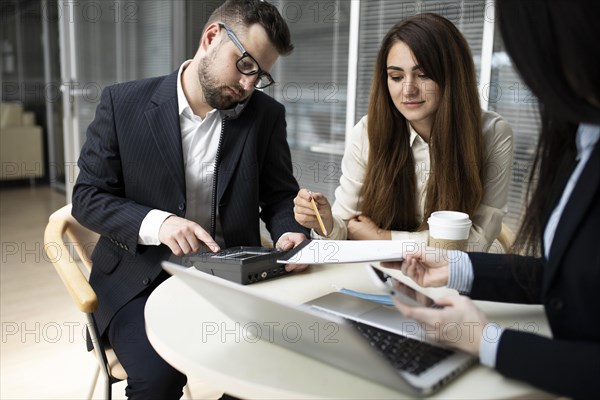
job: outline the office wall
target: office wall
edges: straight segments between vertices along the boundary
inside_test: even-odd
[[[513,230],[517,230],[522,213],[527,179],[531,171],[532,157],[537,140],[539,125],[537,118],[537,100],[519,78],[504,50],[501,38],[495,26],[494,2],[482,0],[450,1],[429,0],[415,1],[389,0],[336,1],[332,0],[302,2],[283,0],[278,3],[283,16],[287,19],[297,48],[294,54],[281,60],[276,67],[275,74],[278,85],[269,92],[286,105],[290,141],[296,176],[302,186],[324,192],[332,201],[341,173],[341,157],[348,128],[367,113],[373,66],[380,42],[388,29],[401,19],[423,12],[434,12],[447,18],[459,28],[470,45],[477,71],[478,84],[483,106],[504,116],[513,128],[515,158],[511,174],[506,222]],[[350,39],[354,32],[359,37],[355,43]],[[491,31],[485,32],[485,23],[492,26]],[[490,76],[489,82],[481,80],[486,76]],[[358,21],[353,24],[349,23],[353,17]],[[348,74],[355,67],[354,75]],[[348,125],[345,118],[353,123]]]
[[[47,86],[45,78],[42,21],[44,17],[40,1],[27,1],[5,0],[0,3],[0,64],[1,98],[2,102],[21,103],[24,111],[34,113],[34,124],[42,127],[43,138],[48,137],[47,114],[46,106],[48,98],[45,91]],[[27,182],[31,178],[42,176],[42,180],[48,180],[46,161],[48,157],[45,145],[42,160],[25,165],[21,163],[1,162],[2,176],[7,176],[14,172],[16,176],[23,176]],[[11,183],[14,179],[2,180],[3,185]]]
[[[281,58],[272,72],[277,84],[265,91],[286,105],[289,141],[292,150],[295,174],[301,185],[326,194],[332,199],[341,173],[341,158],[348,129],[366,113],[374,57],[384,34],[398,20],[420,12],[436,12],[449,18],[465,35],[472,49],[476,67],[486,69],[491,80],[481,92],[488,99],[488,108],[505,116],[514,129],[516,158],[512,174],[507,222],[515,229],[522,211],[524,182],[530,171],[532,153],[537,137],[536,101],[520,80],[504,51],[498,33],[484,38],[484,23],[494,23],[493,1],[479,0],[448,1],[356,0],[273,0],[290,26],[296,49],[292,55]],[[221,0],[179,0],[168,2],[157,0],[117,0],[111,1],[81,0],[76,3],[74,23],[75,52],[66,52],[63,44],[60,49],[66,55],[62,62],[63,76],[56,82],[57,87],[69,82],[71,71],[64,72],[67,64],[76,64],[79,83],[90,83],[97,92],[110,83],[168,73],[195,53],[204,24],[211,12],[221,4]],[[2,1],[2,66],[9,65],[10,51],[6,51],[5,40],[12,41],[21,53],[14,51],[12,71],[3,70],[3,98],[13,98],[16,92],[6,93],[6,82],[16,82],[19,88],[16,94],[27,102],[34,98],[42,100],[36,107],[39,122],[46,123],[42,91],[38,88],[44,81],[39,19],[45,15],[51,23],[51,36],[56,37],[59,23],[65,31],[64,18],[68,1]],[[72,92],[75,105],[69,100],[65,109],[65,121],[77,120],[64,126],[68,150],[65,170],[73,169],[87,126],[93,117],[98,97],[85,92]],[[488,60],[483,60],[485,46],[493,46]],[[6,18],[16,11],[21,10],[20,18]],[[59,47],[55,45],[50,53],[56,56]],[[19,41],[13,32],[23,31]],[[70,176],[67,186],[74,184],[74,176]],[[55,118],[55,125],[63,118]]]

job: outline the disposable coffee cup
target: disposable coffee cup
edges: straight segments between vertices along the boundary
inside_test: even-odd
[[[437,211],[432,213],[428,219],[429,231],[429,235],[428,246],[448,250],[466,250],[470,231],[472,224],[468,214],[454,211]]]

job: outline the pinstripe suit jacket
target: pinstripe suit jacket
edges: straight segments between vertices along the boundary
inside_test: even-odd
[[[78,163],[80,171],[73,193],[73,216],[83,225],[101,235],[92,256],[93,268],[89,281],[99,297],[99,307],[94,316],[101,335],[117,311],[154,281],[161,272],[160,262],[172,254],[166,245],[148,246],[138,244],[138,234],[143,219],[150,210],[159,209],[184,217],[186,208],[186,188],[176,90],[177,71],[167,76],[119,84],[104,88],[94,121],[90,124]],[[286,139],[285,109],[282,105],[263,93],[255,91],[241,112],[222,111],[223,125],[219,156],[216,202],[226,247],[242,245],[260,245],[259,217],[263,219],[275,242],[284,232],[301,232],[308,235],[308,231],[295,222],[293,214],[293,199],[299,189],[292,172],[291,155]]]

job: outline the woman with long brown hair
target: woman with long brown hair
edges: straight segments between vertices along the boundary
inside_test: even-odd
[[[342,162],[342,174],[332,209],[324,195],[313,193],[329,239],[404,239],[427,242],[427,218],[436,210],[452,210],[468,213],[473,222],[469,238],[469,250],[487,250],[499,234],[506,206],[512,159],[512,129],[498,114],[481,110],[476,83],[475,67],[468,44],[458,29],[448,20],[436,14],[426,13],[403,20],[390,29],[383,40],[375,64],[368,115],[362,118],[352,130]],[[295,200],[295,218],[301,225],[312,229],[315,237],[324,235],[312,210],[309,191],[302,188]]]

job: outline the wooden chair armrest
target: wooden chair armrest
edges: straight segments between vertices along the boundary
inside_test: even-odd
[[[67,228],[67,221],[65,220],[50,218],[44,234],[44,248],[50,260],[56,269],[63,282],[80,311],[87,313],[91,313],[95,311],[97,307],[97,297],[93,289],[75,261],[66,246],[63,237]]]

